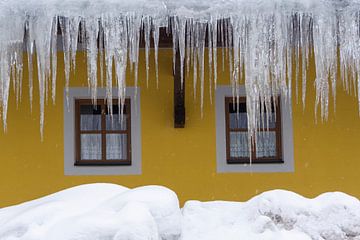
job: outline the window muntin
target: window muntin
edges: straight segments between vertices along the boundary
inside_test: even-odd
[[[75,134],[76,142],[75,146],[76,152],[76,156],[75,165],[131,165],[131,135],[130,130],[131,116],[130,99],[126,99],[122,116],[119,115],[119,109],[118,100],[113,101],[112,117],[105,101],[100,99],[97,102],[95,106],[90,99],[75,99]]]
[[[230,97],[225,97],[226,131],[226,159],[228,164],[242,163],[243,164],[250,163],[250,158],[248,140],[248,131],[246,107],[246,97],[240,97],[238,103],[234,102],[234,98]],[[251,147],[252,155],[251,163],[283,163],[282,155],[281,122],[280,103],[276,104],[276,111],[273,105],[272,114],[269,115],[269,123],[262,126],[258,128],[257,137],[257,144]],[[264,119],[266,119],[265,115]]]

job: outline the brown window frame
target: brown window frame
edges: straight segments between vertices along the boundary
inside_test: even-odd
[[[276,163],[280,164],[284,163],[282,153],[282,146],[281,119],[280,98],[278,102],[275,107],[276,107],[276,121],[275,128],[269,128],[269,131],[276,131],[276,153],[277,153],[275,157],[256,157],[256,146],[252,146],[252,154],[251,162],[249,157],[230,157],[230,132],[234,132],[241,131],[249,131],[246,129],[230,129],[230,119],[229,105],[234,103],[236,100],[236,98],[230,97],[225,97],[225,111],[226,117],[225,115],[226,133],[226,160],[228,164],[272,164]],[[246,97],[240,97],[239,100],[240,103],[246,103]],[[257,131],[267,131],[267,129],[262,129],[262,128]]]
[[[124,107],[126,115],[126,130],[106,130],[106,110],[107,108],[106,101],[102,99],[98,99],[96,102],[96,105],[101,105],[101,130],[84,130],[86,131],[80,129],[80,105],[93,105],[93,101],[90,99],[75,99],[75,161],[74,166],[105,166],[124,165],[128,166],[131,165],[131,106],[130,99],[126,97]],[[117,134],[127,134],[127,159],[111,160],[106,160],[106,134],[110,133]],[[102,159],[96,160],[81,160],[81,134],[87,134],[101,134],[102,142],[101,140]],[[118,100],[114,99],[112,103],[118,105]]]

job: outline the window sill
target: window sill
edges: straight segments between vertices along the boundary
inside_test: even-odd
[[[250,160],[248,159],[228,159],[227,162],[227,164],[284,164],[284,161],[281,159],[253,159],[250,163]]]
[[[131,166],[131,161],[114,162],[94,162],[89,161],[85,162],[76,162],[75,161],[74,166]]]

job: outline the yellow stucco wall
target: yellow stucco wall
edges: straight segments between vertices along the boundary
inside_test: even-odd
[[[173,129],[173,96],[172,55],[171,50],[161,50],[159,54],[160,76],[160,89],[156,89],[154,72],[150,76],[150,85],[146,89],[144,61],[140,62],[139,73],[141,92],[142,140],[142,175],[134,176],[64,176],[63,163],[63,70],[62,54],[59,52],[58,79],[56,105],[51,104],[50,98],[46,108],[44,141],[40,142],[38,97],[36,85],[32,114],[29,107],[27,81],[24,82],[23,99],[17,109],[14,94],[10,96],[8,119],[8,133],[0,132],[0,207],[6,206],[37,198],[56,191],[80,184],[98,182],[109,182],[131,187],[143,185],[156,184],[167,186],[177,192],[182,204],[188,199],[211,200],[215,199],[232,200],[246,200],[258,193],[272,189],[287,189],[311,197],[327,191],[342,191],[360,197],[360,189],[357,184],[360,179],[359,171],[360,167],[360,120],[358,116],[356,99],[339,89],[336,115],[331,113],[328,123],[314,123],[314,96],[313,85],[308,85],[307,107],[303,113],[301,104],[293,104],[293,117],[295,160],[295,173],[236,173],[216,174],[216,165],[215,106],[210,104],[207,83],[205,92],[204,119],[200,117],[200,103],[199,98],[194,102],[192,95],[192,81],[188,79],[186,87],[186,127],[182,129]],[[71,86],[86,86],[86,65],[83,53],[78,57],[76,74],[72,75]],[[219,83],[228,84],[228,72],[222,73],[219,66]],[[139,59],[145,59],[142,51]],[[310,77],[313,78],[314,73],[310,71]],[[132,74],[127,77],[132,82]],[[152,59],[151,68],[155,65]],[[25,69],[25,80],[28,73]]]

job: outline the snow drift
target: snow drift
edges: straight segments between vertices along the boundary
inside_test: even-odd
[[[0,209],[0,240],[161,240],[216,240],[220,239],[227,240],[239,239],[254,240],[266,240],[270,239],[283,240],[360,240],[360,203],[358,199],[342,193],[325,193],[314,199],[308,199],[291,192],[278,190],[270,191],[259,195],[244,203],[219,201],[211,202],[187,201],[181,212],[176,194],[167,188],[158,186],[148,186],[131,189],[112,184],[92,184],[71,188],[43,198],[15,206]]]
[[[144,240],[173,239],[177,238],[181,230],[181,215],[176,194],[170,190],[160,186],[148,186],[132,189],[110,184],[92,184],[72,188],[40,199],[0,210],[0,240],[101,240]]]
[[[211,240],[224,239],[231,240],[235,239],[268,240],[272,239],[281,240],[327,240],[360,239],[360,204],[359,200],[342,193],[326,193],[321,195],[314,199],[308,199],[291,192],[278,190],[274,190],[259,195],[248,201],[243,203],[218,201],[214,202],[206,202],[190,201],[186,203],[183,209],[183,221],[182,240],[189,240],[202,239]]]

